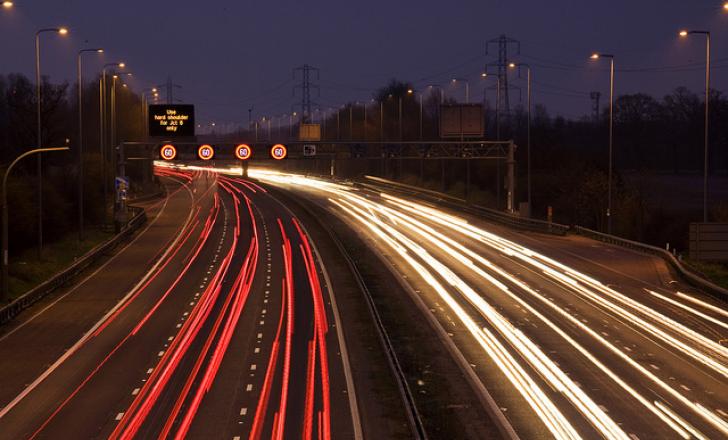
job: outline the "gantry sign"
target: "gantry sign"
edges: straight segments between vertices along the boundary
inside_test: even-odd
[[[264,145],[260,144],[252,146],[244,143],[236,144],[232,146],[228,144],[219,144],[180,142],[176,143],[166,142],[158,146],[158,158],[168,161],[177,160],[198,160],[207,161],[215,159],[220,159],[224,160],[235,159],[246,161],[254,156],[254,151],[258,151],[257,159],[266,159],[283,160],[287,158],[288,154],[288,148],[284,145],[279,143],[271,145]],[[136,143],[124,143],[128,146],[139,146],[152,144]]]
[[[178,138],[195,136],[195,129],[194,106],[186,104],[172,104],[168,105],[149,105],[148,117],[149,135],[153,137]]]

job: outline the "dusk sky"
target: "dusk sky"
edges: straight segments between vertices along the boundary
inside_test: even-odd
[[[417,90],[431,83],[445,84],[447,95],[463,100],[465,89],[448,84],[451,77],[470,77],[471,101],[482,101],[484,84],[478,76],[486,62],[495,60],[495,46],[486,57],[485,42],[502,34],[521,41],[521,54],[512,53],[512,60],[531,64],[534,72],[534,101],[546,105],[551,113],[577,118],[590,112],[589,91],[602,91],[602,105],[608,102],[608,61],[592,62],[588,58],[593,51],[615,53],[617,66],[616,94],[644,92],[660,97],[681,84],[701,93],[704,82],[705,39],[700,34],[682,40],[676,35],[680,28],[711,30],[713,50],[713,87],[725,91],[728,86],[728,13],[722,12],[722,2],[712,0],[612,1],[413,1],[245,1],[138,1],[112,2],[84,0],[46,1],[16,0],[14,10],[0,10],[0,73],[21,72],[32,78],[34,65],[33,36],[37,28],[64,25],[72,31],[66,38],[45,33],[42,38],[42,71],[54,81],[75,80],[75,54],[80,47],[105,47],[104,56],[85,55],[85,76],[90,79],[103,63],[124,60],[135,77],[130,83],[136,91],[165,82],[168,75],[184,88],[178,94],[183,101],[196,105],[198,123],[247,125],[248,107],[254,106],[254,117],[289,114],[294,102],[292,68],[307,63],[320,68],[320,97],[315,98],[322,109],[353,101],[370,99],[373,91],[392,77],[413,82]],[[526,85],[514,72],[512,79],[518,85]],[[518,92],[513,92],[512,106],[518,103]]]

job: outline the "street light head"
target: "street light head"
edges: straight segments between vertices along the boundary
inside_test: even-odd
[[[158,89],[156,88],[152,88],[152,92],[155,93],[157,93]]]
[[[512,62],[508,64],[508,67],[511,68],[515,68],[516,66],[516,64]]]
[[[7,1],[3,1],[2,4],[3,8],[9,9],[13,7],[15,2],[6,0]]]
[[[121,62],[117,64],[119,68],[123,68],[122,69],[126,67],[126,64],[123,62]]]
[[[679,32],[679,36],[681,37],[685,37],[690,33],[686,30],[682,30]]]
[[[723,9],[728,11],[728,2],[725,2],[723,5]]]
[[[600,55],[597,53],[593,53],[590,57],[590,58],[595,60],[600,58]]]
[[[104,49],[100,48],[95,51],[98,53],[104,53]]]
[[[407,92],[407,94],[412,94],[415,92],[411,89],[408,89]]]
[[[481,72],[481,77],[482,77],[484,78],[488,76],[489,75],[485,72],[483,72],[482,74]]]
[[[128,87],[126,83],[124,83],[123,82],[122,87],[127,88]]]
[[[114,74],[115,75],[112,75],[113,80],[114,79],[118,79],[119,78],[118,75]]]
[[[63,27],[62,27],[58,29],[58,33],[61,35],[65,35],[69,32],[67,28]]]

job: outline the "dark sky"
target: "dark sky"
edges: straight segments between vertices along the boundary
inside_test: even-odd
[[[471,101],[482,100],[484,82],[478,77],[485,63],[494,59],[495,50],[485,55],[485,41],[503,34],[521,41],[521,55],[512,58],[533,65],[535,102],[545,104],[552,113],[575,118],[590,112],[589,91],[602,91],[605,104],[608,91],[607,63],[587,60],[593,50],[615,53],[617,59],[617,94],[643,91],[660,97],[681,84],[699,93],[704,86],[704,37],[677,38],[677,31],[683,27],[712,30],[713,86],[722,91],[728,87],[728,13],[722,12],[722,1],[704,0],[576,0],[526,1],[502,0],[434,1],[373,0],[352,2],[344,0],[274,1],[129,0],[121,2],[66,0],[43,1],[17,0],[14,10],[0,10],[0,72],[22,72],[32,77],[34,63],[33,38],[36,28],[66,24],[72,31],[66,38],[48,34],[43,35],[42,71],[56,81],[75,78],[75,52],[85,44],[104,47],[107,52],[96,61],[93,54],[85,58],[87,78],[99,69],[102,57],[106,62],[124,60],[135,76],[130,85],[137,90],[164,82],[169,74],[182,87],[181,99],[197,105],[197,119],[201,124],[247,124],[247,108],[254,105],[254,116],[279,116],[292,111],[292,68],[305,63],[320,67],[320,108],[334,107],[348,101],[371,99],[372,91],[393,77],[411,81],[419,88],[431,83],[446,84],[447,95],[464,100],[464,89],[448,83],[452,77],[470,77]],[[512,105],[518,102],[518,92],[513,92]],[[513,75],[514,84],[525,83]]]

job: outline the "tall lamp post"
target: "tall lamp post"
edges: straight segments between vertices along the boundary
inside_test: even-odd
[[[124,72],[126,73],[115,74],[112,76],[111,99],[111,107],[110,105],[111,112],[110,116],[111,134],[111,145],[110,147],[112,150],[116,148],[117,140],[117,127],[116,104],[116,84],[121,75],[132,76],[133,74],[129,72]],[[112,162],[114,156],[112,154]]]
[[[107,123],[107,103],[106,99],[107,83],[106,77],[108,69],[114,67],[125,69],[125,62],[116,62],[114,63],[107,63],[102,68],[102,74],[100,80],[100,93],[99,97],[100,103],[100,146],[102,165],[103,193],[104,193],[104,213],[103,218],[106,218],[108,199],[107,154],[107,135],[106,131]]]
[[[698,34],[705,35],[706,39],[706,58],[705,81],[705,95],[704,146],[704,171],[703,194],[703,222],[708,222],[708,185],[709,163],[709,110],[710,88],[710,64],[711,60],[710,53],[710,32],[703,30],[683,30],[678,34],[683,38],[693,34]],[[725,3],[723,8],[728,10],[728,3]]]
[[[1,202],[2,206],[2,290],[0,300],[2,303],[8,299],[8,220],[7,189],[7,180],[10,173],[14,166],[22,159],[33,154],[39,154],[43,152],[64,151],[69,149],[69,147],[60,147],[56,148],[39,148],[28,151],[17,157],[6,169],[2,182]]]
[[[78,104],[78,115],[79,123],[78,146],[78,227],[79,241],[84,241],[83,216],[83,132],[83,93],[82,70],[82,53],[103,53],[104,51],[101,47],[94,49],[82,49],[78,51],[77,63]]]
[[[509,63],[509,68],[523,67],[527,69],[527,200],[529,212],[529,217],[532,209],[531,200],[531,110],[532,106],[531,102],[532,92],[531,80],[532,80],[531,68],[529,64],[521,63]]]
[[[469,103],[469,82],[467,79],[459,78],[454,78],[450,81],[454,84],[458,83],[459,82],[464,82],[465,84],[465,104]]]
[[[609,116],[609,133],[608,176],[608,205],[606,214],[607,216],[607,231],[610,235],[612,231],[612,185],[613,163],[613,117],[614,95],[614,75],[615,71],[614,66],[614,55],[601,53],[593,53],[590,58],[594,60],[597,60],[601,58],[608,58],[610,61],[610,93]]]
[[[42,148],[42,120],[41,116],[42,108],[42,90],[40,64],[40,37],[42,33],[52,32],[61,35],[68,35],[68,29],[64,27],[56,28],[45,28],[38,30],[35,34],[35,62],[36,84],[37,123],[37,147]],[[42,256],[43,240],[43,207],[42,200],[42,155],[38,154],[37,158],[38,198],[38,256]]]

